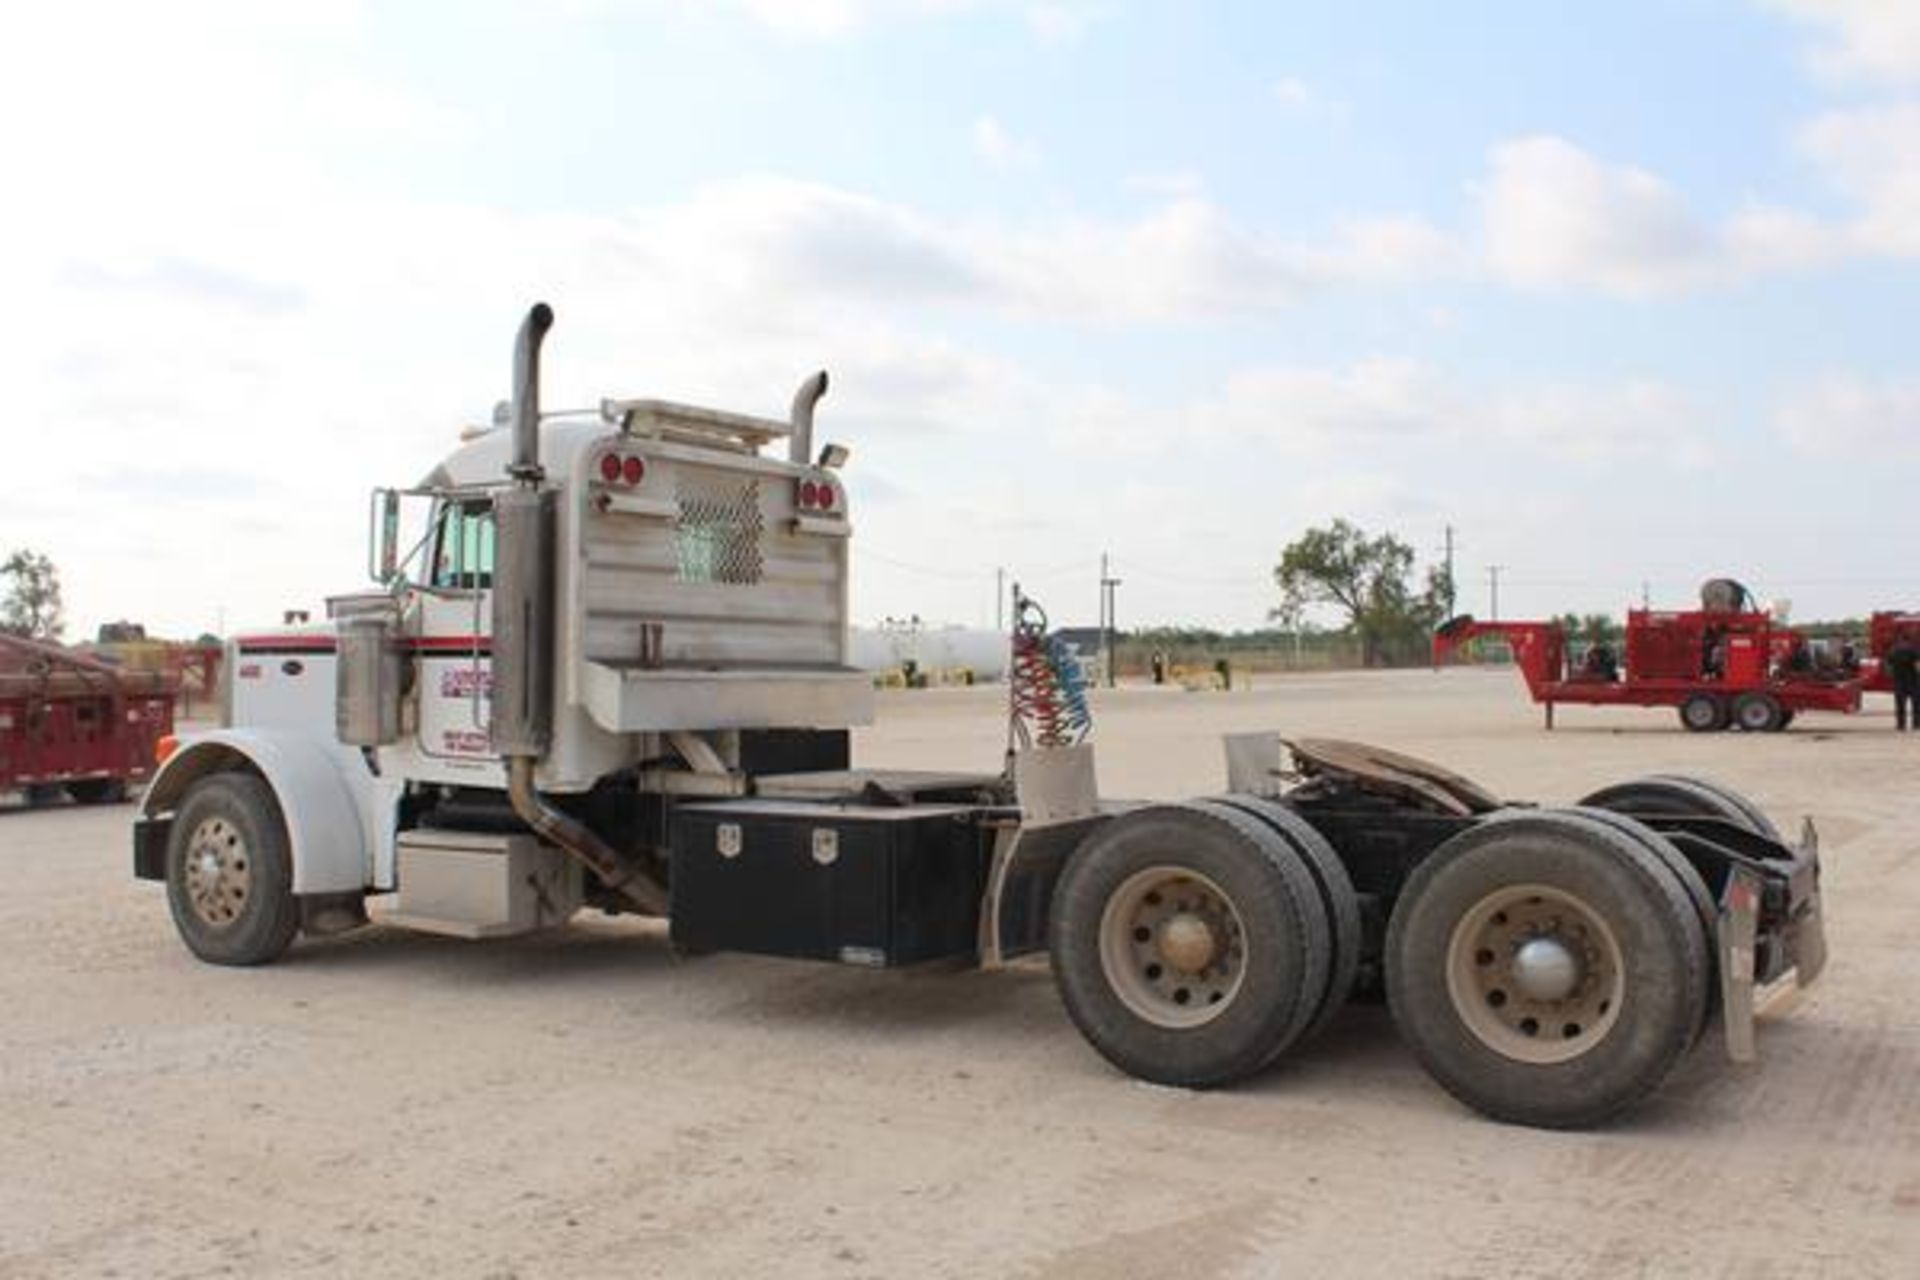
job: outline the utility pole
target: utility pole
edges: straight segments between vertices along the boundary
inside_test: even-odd
[[[1000,632],[1005,632],[1004,606],[1006,598],[1005,579],[1005,567],[996,567],[995,607],[995,631]]]
[[[1106,658],[1107,687],[1115,687],[1117,680],[1115,661],[1117,615],[1115,590],[1122,581],[1109,574],[1109,555],[1103,552],[1101,558],[1101,622]]]
[[[1456,587],[1454,575],[1455,527],[1449,523],[1444,528],[1444,564],[1447,590],[1446,613],[1448,618],[1455,616],[1456,594]]]
[[[1650,611],[1650,584],[1647,580],[1643,579],[1641,586],[1641,599],[1643,611]]]
[[[1487,567],[1490,589],[1490,620],[1497,621],[1499,617],[1499,576],[1504,566],[1494,564]]]

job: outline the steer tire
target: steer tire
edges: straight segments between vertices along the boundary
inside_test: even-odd
[[[1783,839],[1777,827],[1755,803],[1739,792],[1715,780],[1689,775],[1664,773],[1651,775],[1606,787],[1579,800],[1579,805],[1639,816],[1717,817],[1774,841]]]
[[[1241,810],[1265,824],[1289,846],[1311,873],[1322,898],[1331,929],[1332,957],[1327,986],[1318,1009],[1304,1032],[1308,1038],[1318,1033],[1345,1006],[1352,993],[1364,952],[1364,932],[1358,896],[1346,867],[1329,841],[1294,809],[1274,800],[1243,794],[1231,794],[1213,802]]]
[[[1730,713],[1724,700],[1715,694],[1697,693],[1688,696],[1679,706],[1678,714],[1683,727],[1690,732],[1715,732],[1727,728]]]
[[[1430,1074],[1460,1100],[1496,1120],[1547,1128],[1582,1128],[1602,1123],[1651,1094],[1695,1041],[1713,985],[1711,955],[1696,905],[1663,860],[1629,835],[1577,814],[1538,811],[1482,823],[1441,845],[1411,875],[1390,921],[1385,955],[1389,1004],[1396,1024]],[[1544,954],[1528,958],[1536,943],[1545,943]]]
[[[300,909],[293,892],[289,843],[281,811],[270,787],[254,774],[220,773],[195,782],[174,814],[168,839],[166,877],[169,905],[176,927],[188,948],[201,959],[214,964],[242,966],[265,964],[279,957],[293,941],[300,926]]]
[[[1271,829],[1240,812],[1196,806],[1161,804],[1114,818],[1086,839],[1067,862],[1051,904],[1050,941],[1056,985],[1069,1016],[1086,1039],[1116,1067],[1139,1078],[1167,1085],[1198,1088],[1225,1085],[1257,1072],[1297,1040],[1318,1010],[1332,961],[1329,923],[1311,873]],[[1170,937],[1205,933],[1196,951],[1168,950]],[[1175,959],[1197,965],[1208,956],[1205,969],[1183,968]]]

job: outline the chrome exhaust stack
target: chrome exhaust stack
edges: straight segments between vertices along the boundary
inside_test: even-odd
[[[494,750],[505,758],[510,805],[537,835],[572,855],[603,881],[650,914],[666,915],[669,902],[664,888],[625,859],[583,823],[553,805],[535,788],[536,767],[552,743],[554,676],[556,501],[538,454],[540,349],[554,318],[550,307],[537,303],[523,320],[514,348],[512,416],[513,452],[507,471],[514,485],[495,496],[496,550],[493,583],[492,685],[490,734]]]
[[[540,350],[554,317],[546,304],[536,304],[523,321],[514,348],[512,419],[513,457],[506,470],[515,484],[495,497],[496,559],[493,581],[493,681],[490,730],[495,750],[507,757],[544,755],[551,741],[554,597],[552,575],[555,529],[553,491],[545,486],[538,445]]]
[[[821,370],[806,380],[796,392],[791,405],[789,458],[792,463],[799,466],[812,465],[813,416],[816,404],[827,392],[829,383],[828,372]]]

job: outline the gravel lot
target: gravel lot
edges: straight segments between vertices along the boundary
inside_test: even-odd
[[[1220,732],[1267,728],[1363,738],[1435,758],[1510,796],[1567,801],[1603,782],[1660,769],[1708,773],[1745,789],[1784,825],[1811,812],[1823,831],[1832,962],[1822,982],[1765,1021],[1757,1067],[1729,1067],[1710,1040],[1651,1105],[1610,1131],[1567,1136],[1500,1127],[1467,1112],[1426,1079],[1378,1006],[1350,1006],[1323,1037],[1251,1085],[1209,1095],[1145,1086],[1118,1075],[1081,1042],[1059,1009],[1043,962],[993,976],[956,970],[883,974],[735,956],[674,959],[656,927],[592,917],[551,936],[478,945],[377,929],[300,947],[258,972],[199,965],[175,940],[160,888],[130,879],[126,808],[0,809],[0,1275],[1181,1276],[1914,1276],[1920,1263],[1920,735],[1896,739],[1885,699],[1857,718],[1809,716],[1781,736],[1685,735],[1668,712],[1568,708],[1550,735],[1508,671],[1278,677],[1233,695],[1129,688],[1097,702],[1101,778],[1109,794],[1176,797],[1220,787]],[[993,768],[1004,740],[998,690],[889,695],[856,749],[860,764]]]

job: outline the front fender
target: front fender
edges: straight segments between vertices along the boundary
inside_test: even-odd
[[[372,884],[373,862],[368,838],[374,781],[363,763],[349,751],[288,731],[237,728],[211,731],[186,738],[151,780],[142,801],[143,825],[151,826],[172,813],[194,782],[211,774],[233,769],[255,773],[268,783],[280,806],[287,828],[295,894],[360,892]]]

